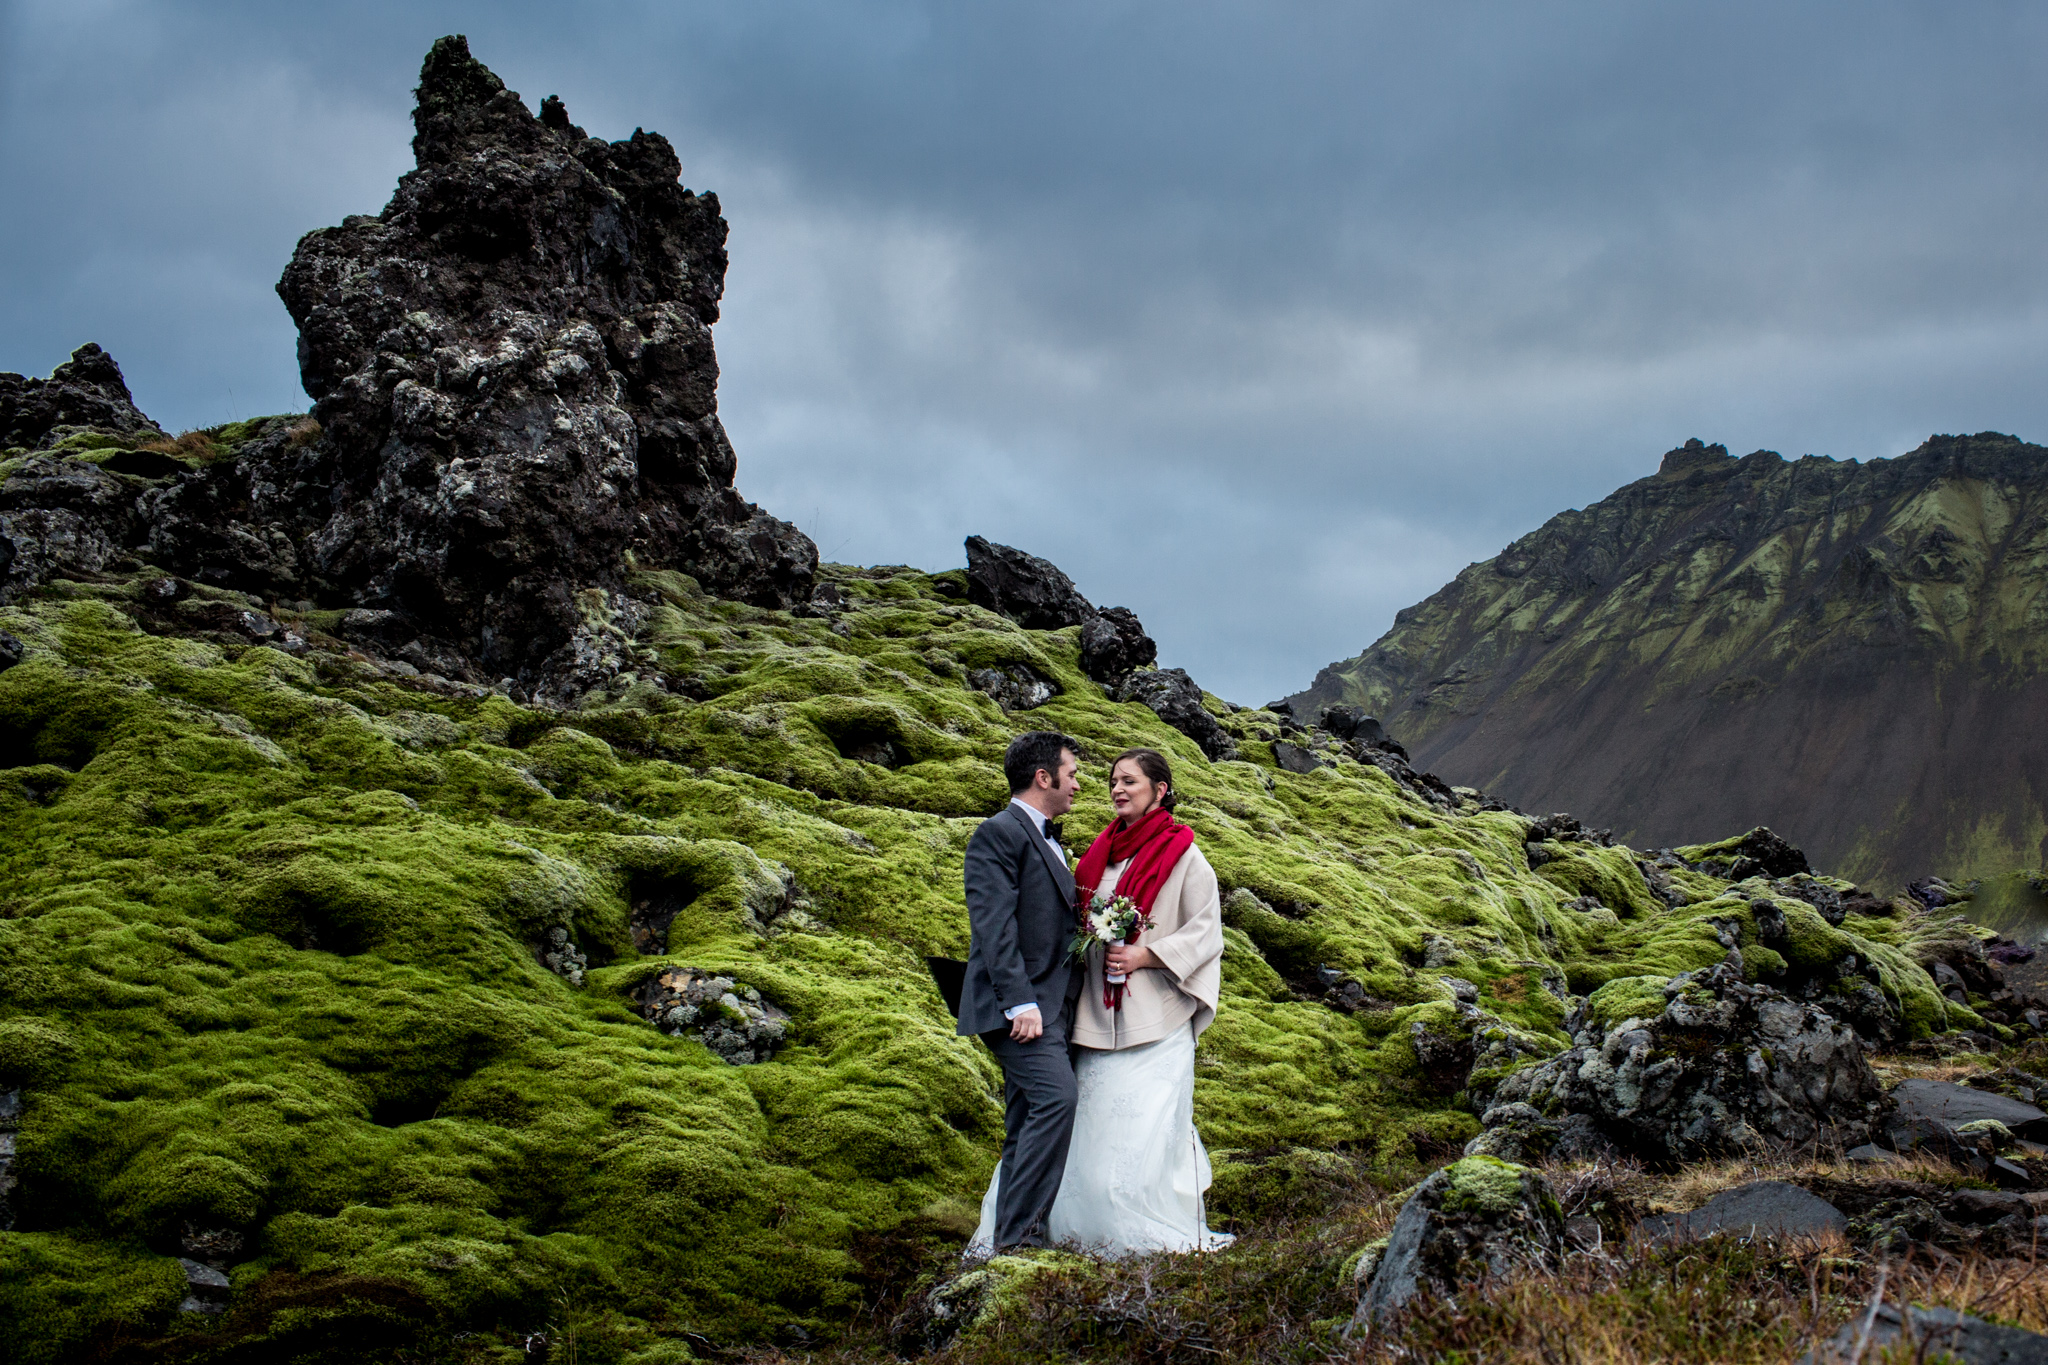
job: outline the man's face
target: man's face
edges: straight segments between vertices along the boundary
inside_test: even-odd
[[[1052,817],[1062,816],[1070,810],[1080,785],[1078,757],[1071,751],[1063,749],[1057,776],[1041,769],[1035,779],[1043,788],[1047,814]]]

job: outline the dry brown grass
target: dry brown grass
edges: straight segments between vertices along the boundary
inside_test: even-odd
[[[1779,1180],[1801,1185],[1816,1178],[1852,1184],[1882,1181],[1909,1181],[1950,1188],[1971,1179],[1969,1172],[1945,1159],[1933,1155],[1907,1154],[1897,1160],[1872,1163],[1849,1162],[1836,1153],[1815,1156],[1747,1158],[1688,1166],[1672,1177],[1643,1177],[1632,1190],[1652,1212],[1677,1212],[1695,1209],[1721,1192],[1756,1180]]]
[[[1871,1058],[1872,1067],[1888,1087],[1906,1079],[1924,1079],[1956,1084],[1966,1084],[1971,1077],[1997,1070],[2000,1062],[1984,1054],[1967,1054],[1944,1058],[1922,1058],[1899,1054],[1885,1054]]]
[[[1917,1255],[1882,1264],[1856,1259],[1840,1241],[1785,1248],[1724,1238],[1682,1247],[1572,1255],[1559,1270],[1476,1286],[1458,1295],[1423,1298],[1369,1335],[1344,1336],[1355,1294],[1334,1272],[1350,1249],[1385,1229],[1355,1220],[1341,1235],[1327,1229],[1275,1239],[1252,1238],[1220,1256],[1161,1256],[1038,1277],[993,1328],[927,1358],[942,1365],[1023,1365],[1027,1362],[1131,1362],[1135,1365],[1200,1365],[1220,1361],[1271,1362],[1275,1365],[1376,1365],[1380,1362],[1570,1362],[1574,1365],[1790,1365],[1865,1309],[1881,1282],[1886,1302],[1950,1307],[2028,1330],[2048,1330],[2048,1276],[2032,1262]],[[883,1333],[793,1352],[777,1349],[744,1353],[754,1365],[852,1365],[906,1358],[910,1346]]]
[[[137,444],[135,449],[206,462],[219,458],[225,451],[210,430],[189,430],[175,437],[168,437]]]

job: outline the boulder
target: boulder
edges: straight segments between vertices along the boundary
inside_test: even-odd
[[[1012,619],[1027,629],[1054,630],[1085,623],[1098,613],[1064,573],[1047,560],[1007,546],[995,544],[978,535],[966,538],[968,595],[971,602]]]
[[[1235,742],[1203,705],[1201,691],[1184,669],[1156,669],[1133,673],[1114,693],[1119,702],[1137,701],[1147,706],[1168,724],[1194,740],[1211,761],[1233,760],[1238,756]]]
[[[8,632],[0,631],[0,673],[21,662],[27,651],[21,641]],[[0,573],[4,573],[4,569],[0,569]]]
[[[1487,1155],[1514,1162],[1531,1162],[1547,1159],[1570,1161],[1605,1161],[1618,1155],[1616,1148],[1588,1114],[1569,1114],[1556,1119],[1546,1118],[1527,1103],[1511,1102],[1488,1106],[1482,1117],[1482,1131],[1465,1145],[1464,1155]]]
[[[1495,1107],[1521,1102],[1545,1116],[1585,1115],[1624,1152],[1662,1164],[1740,1153],[1761,1147],[1809,1142],[1824,1133],[1848,1146],[1867,1139],[1883,1093],[1855,1031],[1815,1007],[1744,979],[1739,951],[1732,951],[1721,965],[1671,978],[1654,997],[1628,1001],[1629,1016],[1605,1021],[1592,1006],[1582,1006],[1567,1023],[1575,1046],[1505,1077],[1494,1091]]]
[[[188,1288],[187,1295],[179,1305],[179,1312],[206,1315],[217,1315],[226,1312],[230,1291],[229,1277],[219,1269],[188,1257],[178,1257],[179,1264],[184,1274]]]
[[[1917,1360],[1940,1359],[1958,1365],[2048,1365],[2048,1336],[1997,1324],[1949,1308],[1879,1305],[1872,1311],[1859,1311],[1831,1340],[1816,1347],[1805,1359],[1807,1365],[1847,1365],[1859,1361],[1894,1358],[1885,1349],[1903,1341],[1912,1351],[1897,1358]]]
[[[1771,1179],[1748,1183],[1719,1193],[1692,1212],[1648,1217],[1637,1226],[1636,1237],[1647,1244],[1695,1240],[1719,1233],[1742,1237],[1807,1238],[1846,1234],[1850,1221],[1838,1208],[1797,1185]]]
[[[1321,727],[1342,739],[1359,741],[1368,744],[1379,744],[1387,742],[1388,736],[1380,721],[1356,705],[1338,704],[1326,708],[1321,715]]]
[[[1553,1267],[1565,1252],[1565,1223],[1562,1208],[1544,1177],[1538,1171],[1486,1156],[1467,1156],[1427,1177],[1402,1207],[1383,1250],[1358,1269],[1369,1277],[1354,1314],[1352,1331],[1368,1330],[1421,1293],[1450,1294],[1479,1279],[1507,1277],[1529,1267]]]
[[[1286,741],[1276,741],[1273,745],[1274,760],[1282,770],[1300,774],[1307,774],[1325,765],[1312,750]]]
[[[1095,1273],[1098,1263],[1070,1252],[1053,1249],[1029,1249],[1003,1253],[964,1266],[957,1274],[943,1277],[915,1298],[897,1324],[899,1350],[907,1356],[937,1353],[958,1342],[972,1340],[996,1322],[1006,1311],[1020,1307],[1035,1278],[1046,1274],[1080,1277]]]
[[[1890,1124],[1903,1130],[1909,1125],[1936,1125],[1954,1132],[1981,1121],[1992,1120],[2019,1135],[2038,1138],[2048,1137],[2048,1114],[2033,1105],[1995,1093],[1932,1080],[1910,1079],[1902,1082],[1891,1092],[1893,1108]]]
[[[1157,660],[1157,646],[1134,613],[1124,607],[1109,607],[1083,621],[1081,636],[1081,666],[1088,675],[1099,682],[1115,685],[1136,669],[1151,667]]]

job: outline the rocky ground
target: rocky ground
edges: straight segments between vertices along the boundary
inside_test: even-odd
[[[2019,1174],[1993,1182],[1962,1151],[1988,1130],[1972,1113],[1996,1107],[2026,1130],[2048,1137],[2048,1114],[2011,1096],[2029,1091],[2048,1051],[2038,1045],[1997,1056],[1880,1054],[1873,1070],[1883,1088],[1915,1088],[1954,1111],[1934,1126],[1956,1145],[1946,1152],[1760,1153],[1659,1171],[1634,1159],[1546,1159],[1518,1165],[1479,1155],[1448,1162],[1399,1189],[1351,1159],[1300,1149],[1241,1154],[1221,1167],[1211,1213],[1241,1235],[1225,1253],[1101,1261],[1076,1248],[959,1264],[941,1237],[899,1254],[894,1276],[877,1288],[850,1342],[801,1352],[809,1360],[1390,1361],[1459,1359],[1629,1362],[2048,1361],[2048,1275],[2038,1265],[2048,1234],[2048,1147],[2007,1130],[1981,1150],[2008,1152]],[[760,1363],[797,1359],[787,1347],[746,1354]],[[562,1328],[603,1336],[602,1321]]]
[[[282,288],[301,323],[314,410],[171,436],[135,408],[113,358],[89,346],[45,380],[0,375],[0,1329],[11,1359],[672,1361],[776,1352],[939,1353],[962,1359],[1529,1353],[1613,1322],[1614,1359],[1709,1338],[1759,1357],[1836,1325],[1883,1273],[1952,1305],[2035,1323],[2033,1301],[1994,1295],[2040,1189],[2041,1014],[2028,949],[1970,925],[1937,882],[1887,897],[1826,874],[1769,829],[1657,850],[1440,781],[1363,710],[1234,706],[1169,668],[1130,611],[1091,603],[1045,560],[971,536],[959,570],[819,565],[798,532],[739,501],[710,399],[723,225],[656,136],[595,144],[551,101],[534,116],[452,38],[428,55],[412,171],[387,209],[302,242]],[[1104,760],[1134,742],[1161,748],[1226,896],[1223,1002],[1198,1058],[1196,1114],[1219,1165],[1214,1210],[1246,1235],[1224,1256],[1104,1266],[1073,1256],[959,1271],[955,1261],[1001,1140],[996,1071],[983,1048],[954,1034],[923,958],[965,954],[960,862],[974,823],[1003,804],[1002,750],[1036,727],[1074,735],[1087,761],[1071,844],[1108,822]],[[1799,1184],[1848,1222],[1851,1247],[1621,1252],[1643,1221],[1761,1176]]]

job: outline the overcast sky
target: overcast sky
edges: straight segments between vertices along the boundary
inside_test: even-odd
[[[409,158],[411,88],[430,41],[455,31],[532,106],[554,92],[594,135],[668,134],[693,189],[717,191],[732,227],[720,397],[746,495],[806,528],[830,560],[953,567],[973,532],[1053,558],[1093,600],[1135,608],[1174,663],[1223,696],[1253,704],[1305,686],[1319,665],[1359,652],[1407,605],[1550,516],[1644,475],[1684,438],[1859,459],[1901,454],[1932,433],[1994,429],[2048,441],[2048,7],[2026,4],[1339,3],[1335,0],[874,3],[131,3],[126,0],[0,0],[0,368],[43,375],[87,339],[114,352],[144,409],[173,429],[302,407],[291,324],[272,288],[300,233],[382,207]]]

